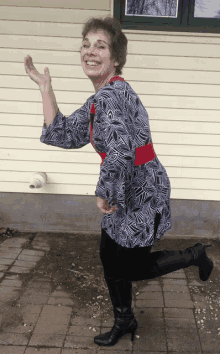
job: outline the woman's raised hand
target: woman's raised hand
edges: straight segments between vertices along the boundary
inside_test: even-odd
[[[24,64],[26,72],[29,76],[39,87],[42,93],[43,92],[48,91],[51,83],[52,79],[49,72],[49,68],[46,67],[44,70],[44,74],[40,74],[37,70],[33,64],[32,58],[29,54],[28,56],[24,58]]]

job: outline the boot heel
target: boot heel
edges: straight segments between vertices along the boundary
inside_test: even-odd
[[[203,281],[207,281],[211,274],[214,266],[212,260],[208,258],[206,262],[206,266],[204,269],[201,265],[199,268],[199,275],[201,280]]]
[[[211,274],[214,266],[212,261],[205,253],[205,259],[206,263],[204,268],[204,263],[199,266],[199,271],[200,279],[203,281],[207,281]],[[211,247],[213,246],[210,244],[204,246],[204,253],[206,252],[206,248]]]
[[[135,328],[131,333],[131,341],[133,342],[135,338],[135,334],[136,330]]]

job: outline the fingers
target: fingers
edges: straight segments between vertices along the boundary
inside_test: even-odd
[[[28,56],[26,58],[25,56],[24,62],[26,70],[26,71],[29,70],[30,71],[32,69],[31,66],[33,67],[32,59],[29,59],[32,57]]]
[[[111,214],[115,212],[113,209],[109,209],[111,210],[106,211],[108,210],[104,210],[103,213],[106,214]]]
[[[107,214],[113,213],[117,210],[117,206],[115,205],[111,207],[108,202],[108,201],[99,197],[97,197],[97,206],[100,210],[102,213]],[[115,201],[114,202],[115,204]]]
[[[117,207],[108,208],[108,209],[101,207],[99,207],[100,211],[105,214],[108,214],[116,212],[117,208]]]
[[[36,70],[36,69],[33,64],[32,58],[28,55],[29,56],[25,57],[25,66],[30,70]]]
[[[102,212],[100,213],[107,214],[111,214],[115,212],[113,211],[99,210]]]

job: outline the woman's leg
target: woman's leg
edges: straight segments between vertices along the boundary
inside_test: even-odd
[[[110,332],[105,333],[95,337],[94,342],[99,345],[104,346],[113,346],[118,340],[118,339],[126,333],[131,333],[131,339],[133,342],[137,326],[137,322],[135,318],[131,307],[132,301],[132,283],[130,279],[125,280],[123,277],[123,273],[120,274],[121,264],[124,264],[124,253],[120,252],[123,248],[115,243],[103,229],[102,230],[100,249],[100,256],[104,270],[104,276],[108,287],[113,309],[115,320],[114,325]],[[132,250],[132,256],[135,260],[135,254],[139,251],[139,247]],[[147,247],[147,251],[150,252],[151,247]],[[129,259],[130,264],[134,259]]]
[[[123,281],[127,281],[127,283],[121,283],[120,289],[124,289],[124,293],[128,294],[129,282],[134,281],[153,279],[178,270],[186,268],[192,265],[199,267],[200,280],[206,281],[209,277],[213,268],[213,262],[206,256],[205,248],[210,246],[205,246],[199,243],[196,244],[192,247],[187,248],[184,250],[163,250],[150,253],[151,247],[132,248],[132,249],[122,247],[118,245],[105,233],[105,237],[102,240],[108,244],[103,249],[103,257],[101,257],[106,276],[115,280],[123,279]],[[157,215],[155,221],[155,235],[161,218]],[[120,292],[121,296],[125,299],[126,297],[123,293]]]
[[[118,307],[123,304],[124,307],[131,307],[132,299],[132,280],[125,280],[123,276],[120,276],[119,272],[118,263],[118,256],[117,258],[118,248],[121,249],[123,248],[118,246],[102,228],[101,242],[100,245],[100,257],[103,265],[104,271],[104,276],[109,292],[111,300],[113,307]],[[160,220],[160,214],[156,214],[154,228],[154,239],[156,238],[156,234]],[[133,257],[131,254],[131,260],[139,257],[139,248],[135,248],[133,251]],[[145,247],[145,253],[150,253],[151,247]],[[121,262],[123,265],[123,254],[122,256]],[[135,253],[137,255],[135,258]]]
[[[104,276],[109,292],[111,300],[113,307],[121,307],[119,306],[127,307],[131,307],[132,297],[132,282],[128,280],[121,279],[118,276],[118,270],[117,261],[118,263],[117,254],[117,245],[103,229],[102,230],[101,240],[100,247],[100,257],[103,265],[104,271]]]
[[[119,279],[114,279],[109,277],[105,274],[104,273],[105,280],[108,287],[109,292],[111,300],[113,307],[126,307],[131,308],[132,300],[132,282],[127,280]]]
[[[207,280],[212,271],[213,265],[212,261],[207,258],[204,251],[205,247],[199,243],[192,248],[189,248],[184,251],[162,251],[150,253],[151,247],[144,247],[129,249],[124,248],[118,245],[102,230],[102,237],[100,247],[100,257],[103,265],[105,277],[114,309],[115,321],[114,325],[110,332],[99,335],[94,338],[95,343],[102,346],[112,346],[126,333],[131,333],[131,339],[134,340],[135,332],[137,328],[137,322],[134,316],[131,308],[132,292],[132,285],[131,281],[138,280],[151,279],[174,271],[190,265],[199,265],[200,269],[200,279]],[[159,224],[159,217],[157,217],[157,224]],[[196,257],[198,260],[198,264],[196,264]],[[201,261],[203,264],[201,267]],[[156,222],[155,227],[156,230]]]
[[[124,280],[133,281],[153,279],[161,276],[193,265],[199,267],[200,280],[206,281],[209,277],[213,268],[213,262],[207,257],[205,248],[212,245],[203,246],[205,245],[198,243],[191,247],[187,248],[184,250],[163,250],[150,253],[151,247],[147,247],[133,248],[131,249],[118,246],[118,268],[121,272],[121,276]],[[154,238],[156,238],[157,229],[160,222],[160,214],[157,214],[155,220]]]
[[[105,333],[94,337],[94,342],[101,346],[111,346],[115,345],[122,336],[127,333],[131,333],[131,340],[133,341],[135,336],[135,332],[137,328],[137,322],[134,316],[133,312],[131,308],[132,296],[132,284],[130,280],[125,281],[118,277],[118,246],[102,229],[102,235],[100,247],[100,257],[103,265],[105,278],[109,291],[112,303],[115,320],[114,324],[110,332]]]

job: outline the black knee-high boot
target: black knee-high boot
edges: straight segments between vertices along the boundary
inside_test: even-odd
[[[151,270],[145,279],[150,279],[154,278],[158,276],[164,275],[183,268],[186,268],[192,265],[199,267],[199,276],[202,281],[207,281],[213,269],[213,263],[211,259],[207,256],[206,252],[206,248],[211,247],[211,245],[204,245],[201,243],[197,243],[192,247],[186,248],[184,251],[180,250],[175,250],[154,252],[150,254],[149,261],[149,267]],[[160,223],[161,215],[157,213],[155,218],[154,231],[154,240],[156,237],[156,235],[159,224]]]
[[[151,262],[151,268],[149,265],[149,271],[146,270],[145,274],[146,278],[144,279],[150,279],[170,273],[183,268],[186,268],[192,265],[199,267],[199,271],[200,279],[204,281],[208,280],[213,268],[213,264],[212,260],[207,257],[206,250],[207,247],[211,247],[213,245],[204,245],[200,243],[196,243],[193,247],[186,248],[185,250],[167,250],[150,253],[149,262]]]
[[[99,335],[94,338],[94,342],[100,346],[112,346],[116,344],[121,337],[127,333],[131,333],[131,340],[134,341],[135,332],[137,328],[137,322],[134,316],[133,312],[131,308],[132,296],[132,281],[116,280],[110,278],[105,275],[105,279],[107,284],[114,311],[115,322],[111,331],[104,334]]]
[[[109,277],[104,273],[104,277],[108,288],[111,300],[113,307],[114,308],[122,306],[125,307],[131,307],[132,299],[132,282],[127,280],[120,279],[116,279]]]

